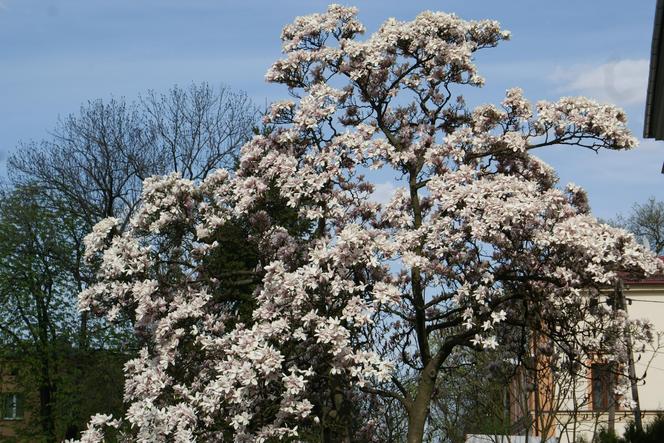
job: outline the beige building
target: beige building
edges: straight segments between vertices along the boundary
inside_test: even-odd
[[[627,408],[620,404],[634,399],[630,389],[622,399],[615,394],[616,376],[610,365],[600,360],[587,362],[585,376],[572,377],[565,374],[552,374],[543,358],[538,358],[537,369],[518,371],[509,388],[510,410],[510,421],[513,425],[511,433],[515,435],[527,435],[544,439],[554,438],[561,443],[569,443],[582,441],[591,442],[595,434],[601,429],[613,429],[617,435],[622,435],[627,424],[635,418],[636,408]],[[652,346],[634,354],[634,367],[637,381],[635,389],[638,399],[638,410],[644,424],[664,410],[664,336],[655,335]],[[626,309],[630,318],[651,320],[655,331],[664,331],[664,275],[657,275],[644,280],[623,279],[623,289]],[[627,367],[616,372],[627,373]]]

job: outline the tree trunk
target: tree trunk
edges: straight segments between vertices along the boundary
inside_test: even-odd
[[[83,351],[87,349],[88,345],[88,329],[89,313],[86,311],[81,313],[80,318],[80,324],[79,341],[78,345],[80,350]]]
[[[630,333],[629,328],[625,328],[625,336],[628,358],[628,373],[630,382],[632,399],[635,403],[633,410],[635,427],[639,432],[643,432],[643,427],[641,415],[640,404],[638,389],[638,381],[636,374],[633,352],[633,346]],[[619,279],[616,287],[618,307],[624,310],[627,315],[627,306],[624,293],[624,285],[622,279]]]
[[[616,406],[616,396],[614,392],[615,388],[614,378],[617,371],[614,364],[609,364],[609,379],[608,400],[608,420],[607,429],[611,434],[615,434],[615,428]]]
[[[41,366],[41,380],[39,388],[40,402],[40,420],[43,434],[47,443],[55,443],[56,439],[55,432],[55,425],[53,405],[53,400],[54,389],[51,380],[49,363],[47,359],[42,359]]]
[[[417,394],[408,413],[408,424],[407,443],[420,443],[423,441],[425,425],[429,414],[429,409],[438,374],[438,358],[433,358],[427,365],[422,372],[418,384]]]
[[[40,418],[42,430],[46,443],[55,443],[55,420],[53,407],[55,387],[52,375],[53,371],[51,364],[52,362],[53,351],[49,332],[52,325],[49,314],[48,305],[52,291],[51,282],[48,282],[46,293],[37,293],[35,298],[37,309],[39,339],[40,345],[38,348],[40,368],[39,386],[40,406]]]

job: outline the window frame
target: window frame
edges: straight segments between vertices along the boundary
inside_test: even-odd
[[[0,398],[2,402],[2,407],[0,419],[7,421],[15,421],[24,419],[23,400],[23,395],[19,392],[7,392],[0,395]],[[12,401],[10,408],[10,401]]]
[[[597,362],[591,364],[590,371],[590,402],[591,410],[597,412],[608,412],[612,405],[617,411],[619,404],[619,397],[615,392],[611,394],[611,388],[617,386],[617,373],[612,369],[613,363],[605,363]],[[599,383],[599,388],[596,384]]]

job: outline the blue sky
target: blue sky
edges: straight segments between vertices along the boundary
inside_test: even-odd
[[[127,0],[0,0],[0,162],[22,141],[46,137],[59,116],[74,112],[88,99],[124,96],[130,100],[146,89],[164,90],[175,84],[205,81],[244,90],[260,105],[287,95],[284,88],[263,82],[265,70],[280,54],[279,32],[295,16],[324,10],[328,1]],[[498,102],[508,87],[521,86],[531,100],[554,99],[563,95],[585,95],[620,104],[628,113],[631,128],[638,135],[642,133],[644,100],[655,2],[579,1],[536,2],[523,0],[500,1],[408,1],[376,0],[348,3],[358,6],[369,33],[388,17],[408,20],[424,9],[451,11],[467,19],[495,18],[513,33],[512,41],[478,55],[477,62],[487,87],[472,93],[470,103]],[[645,141],[640,148],[630,153],[594,152],[558,147],[539,154],[557,169],[563,183],[573,181],[588,190],[595,215],[606,217],[628,211],[633,202],[643,201],[652,195],[664,200],[664,176],[659,173],[664,156],[664,142]]]

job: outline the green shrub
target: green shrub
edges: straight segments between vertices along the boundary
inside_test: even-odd
[[[660,443],[664,442],[664,413],[658,413],[655,419],[646,424],[643,431],[639,431],[636,427],[633,421],[630,422],[620,443]]]

